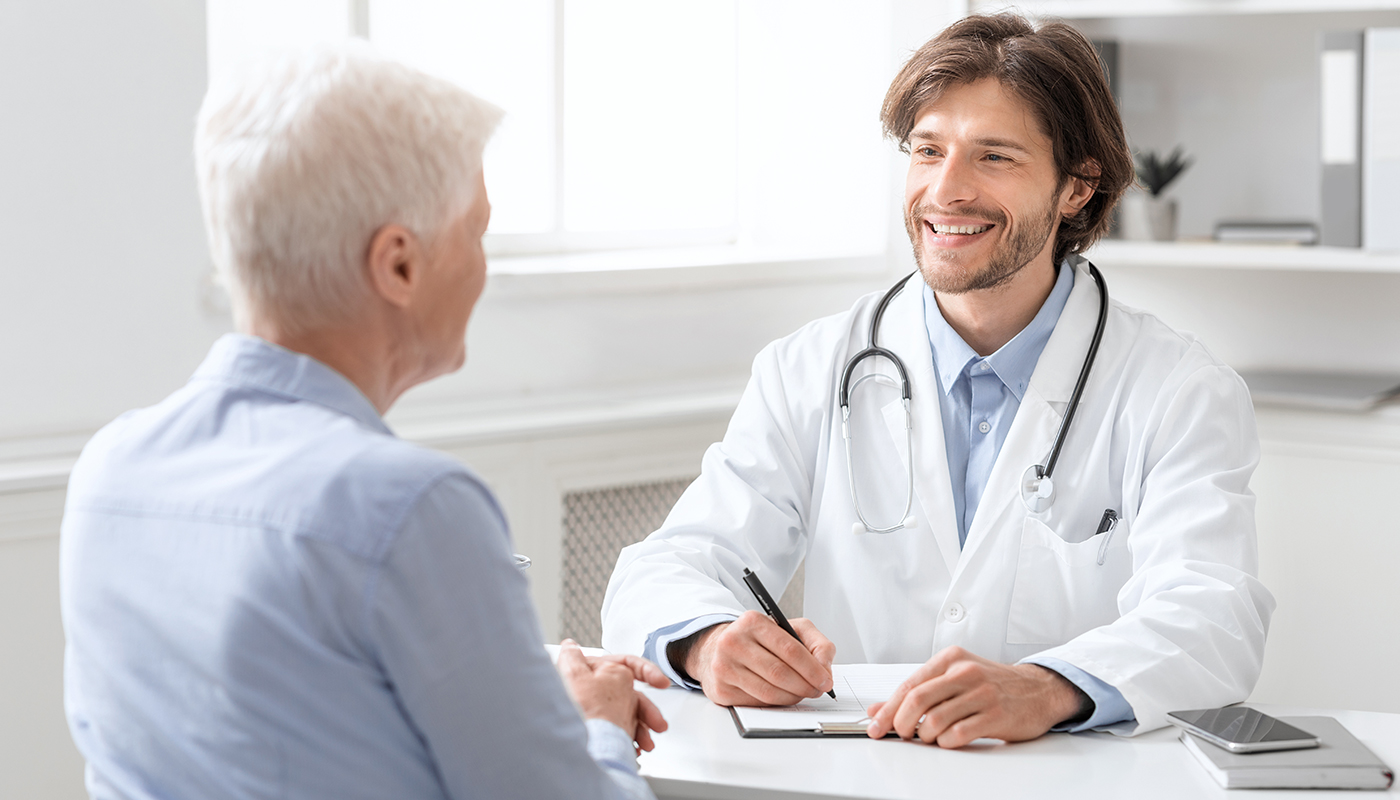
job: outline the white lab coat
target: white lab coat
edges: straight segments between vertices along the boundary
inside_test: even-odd
[[[737,614],[757,606],[739,577],[747,565],[777,596],[806,558],[804,614],[837,645],[837,662],[921,662],[952,644],[1007,664],[1039,652],[1067,661],[1119,689],[1138,721],[1116,727],[1122,734],[1162,727],[1170,710],[1219,706],[1247,698],[1259,674],[1273,598],[1258,580],[1253,495],[1248,486],[1259,452],[1251,400],[1241,379],[1192,337],[1174,332],[1153,316],[1111,301],[1101,348],[1054,475],[1058,499],[1048,511],[1031,514],[1019,496],[1022,473],[1048,455],[1091,340],[1099,309],[1097,286],[1081,260],[1070,296],[1034,372],[960,549],[935,377],[917,275],[891,303],[881,325],[880,342],[901,356],[911,379],[915,479],[914,526],[888,534],[856,533],[836,391],[846,361],[867,345],[869,321],[880,295],[863,296],[850,311],[813,322],[762,350],[724,439],[706,451],[701,475],[678,502],[659,531],[622,552],[603,605],[604,646],[612,651],[640,653],[650,632],[709,613]],[[874,525],[888,525],[903,509],[907,484],[903,410],[896,390],[865,383],[850,404],[861,505]],[[1123,517],[1111,536],[1094,534],[1108,507]],[[856,373],[894,371],[884,360],[866,360]]]

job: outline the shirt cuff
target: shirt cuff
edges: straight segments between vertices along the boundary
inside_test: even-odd
[[[737,615],[727,614],[709,614],[660,628],[648,636],[643,652],[643,657],[658,665],[662,671],[673,684],[690,689],[702,689],[699,683],[681,678],[681,671],[671,664],[665,655],[669,644],[682,639],[711,626],[737,619]]]
[[[1070,663],[1051,657],[1038,657],[1033,656],[1019,662],[1039,665],[1058,673],[1088,695],[1095,706],[1094,710],[1086,720],[1073,726],[1062,725],[1053,727],[1052,731],[1077,732],[1099,728],[1135,719],[1135,715],[1130,705],[1116,688]]]
[[[635,748],[631,736],[612,722],[604,719],[586,719],[585,723],[588,734],[588,752],[595,762],[603,766],[621,770],[634,775],[638,772]]]

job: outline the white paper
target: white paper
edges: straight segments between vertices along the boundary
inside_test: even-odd
[[[736,707],[735,711],[746,729],[791,730],[819,730],[822,724],[843,723],[858,723],[866,718],[866,710],[871,704],[887,700],[897,687],[920,665],[916,664],[838,664],[833,667],[836,701],[825,695],[812,699],[806,699],[791,707],[767,708]]]

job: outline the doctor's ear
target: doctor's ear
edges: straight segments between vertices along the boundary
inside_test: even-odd
[[[392,305],[403,308],[409,305],[424,268],[426,253],[418,237],[405,227],[397,224],[388,224],[379,229],[371,239],[366,258],[367,279],[372,292]]]
[[[1065,182],[1060,194],[1059,212],[1063,218],[1074,217],[1085,207],[1095,194],[1099,177],[1102,171],[1098,162],[1092,158],[1083,163],[1077,173],[1066,175]]]

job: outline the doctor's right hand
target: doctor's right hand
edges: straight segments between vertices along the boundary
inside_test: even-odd
[[[673,643],[668,653],[684,657],[672,661],[701,685],[707,697],[717,704],[727,706],[791,705],[805,698],[817,697],[833,687],[831,666],[837,648],[804,617],[788,620],[803,641],[795,640],[766,615],[750,610],[732,622],[718,624],[699,632],[682,643]]]

